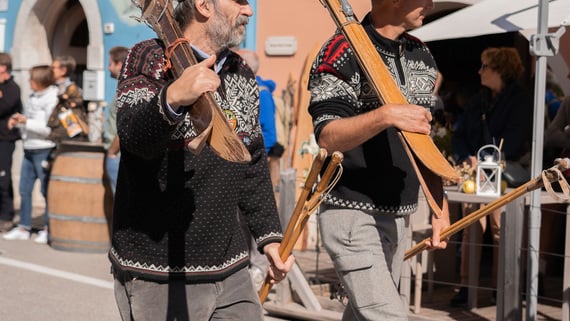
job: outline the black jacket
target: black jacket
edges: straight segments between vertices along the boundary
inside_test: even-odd
[[[470,156],[476,156],[480,147],[487,144],[494,144],[498,146],[501,140],[504,140],[502,147],[506,160],[513,161],[519,160],[529,149],[532,136],[533,106],[532,97],[519,83],[511,83],[506,85],[505,89],[493,99],[490,98],[490,91],[484,87],[479,93],[472,97],[465,107],[464,113],[458,120],[452,138],[452,146],[455,160],[460,163]]]
[[[9,131],[7,126],[9,118],[15,113],[22,113],[22,105],[20,95],[20,88],[14,81],[12,76],[11,78],[0,84],[0,141],[15,141],[20,139],[20,132],[16,127]]]

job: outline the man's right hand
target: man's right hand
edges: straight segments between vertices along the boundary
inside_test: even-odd
[[[186,68],[180,77],[173,82],[167,89],[166,98],[168,104],[176,111],[183,106],[189,106],[195,103],[201,95],[207,92],[215,92],[221,83],[220,78],[212,68],[216,60],[216,56],[213,55],[197,64]]]
[[[408,104],[409,105],[389,104],[388,105],[381,107],[380,110],[384,109],[384,112],[388,113],[393,126],[401,130],[409,132],[414,132],[429,135],[431,130],[431,126],[432,114],[423,106]]]

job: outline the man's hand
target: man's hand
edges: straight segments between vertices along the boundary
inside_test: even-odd
[[[431,130],[431,125],[432,115],[426,108],[418,105],[408,105],[388,104],[379,109],[384,108],[390,119],[391,124],[395,127],[403,131],[429,134]]]
[[[189,67],[185,69],[181,76],[170,85],[167,90],[166,97],[167,103],[176,111],[182,106],[189,106],[195,103],[201,95],[207,92],[215,92],[221,83],[219,76],[211,69],[216,60],[216,56],[212,55],[198,64]]]
[[[450,226],[449,211],[448,202],[446,197],[444,197],[442,209],[442,214],[439,218],[435,215],[432,215],[432,222],[431,220],[432,228],[432,238],[426,242],[427,249],[445,249],[450,238],[443,239],[442,240],[440,236],[442,231],[446,229]]]
[[[271,283],[275,284],[279,282],[284,279],[292,267],[295,260],[293,255],[289,255],[289,256],[285,262],[282,261],[279,254],[280,243],[271,243],[264,246],[263,250],[268,259],[269,263],[269,275],[271,279]]]
[[[19,124],[25,124],[27,120],[25,116],[19,113],[15,113],[17,114],[13,114],[8,120],[8,124],[7,125],[9,130],[10,130]]]

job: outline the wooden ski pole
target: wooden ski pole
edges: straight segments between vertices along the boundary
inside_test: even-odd
[[[321,148],[318,153],[313,160],[312,164],[304,184],[303,183],[302,189],[297,201],[292,215],[283,236],[283,240],[291,239],[291,237],[295,227],[295,223],[298,221],[304,206],[311,193],[313,186],[317,180],[325,160],[327,156],[326,150]]]
[[[293,214],[288,224],[279,249],[280,258],[284,261],[288,258],[292,250],[308,220],[309,216],[314,212],[322,201],[324,196],[336,182],[334,178],[339,176],[337,170],[342,162],[343,156],[341,152],[334,152],[314,192],[311,195],[311,190],[317,179],[327,154],[325,149],[321,149],[320,152],[314,160],[311,169],[303,187],[303,190],[297,201]],[[272,286],[269,275],[268,274],[259,292],[260,302],[264,303]],[[333,179],[333,185],[329,184]]]
[[[326,192],[327,188],[331,188],[330,183],[343,158],[343,154],[339,152],[334,152],[331,159],[313,193],[303,207],[301,214],[298,216],[297,221],[294,225],[293,231],[289,238],[284,238],[281,244],[280,253],[282,260],[285,260],[293,248],[300,236],[310,216],[317,208],[321,203],[323,199],[323,196]]]
[[[440,238],[443,239],[448,238],[472,224],[478,221],[495,210],[513,201],[526,193],[543,187],[545,184],[557,181],[563,184],[567,184],[564,178],[560,176],[560,172],[570,168],[570,159],[559,160],[559,163],[552,168],[544,170],[541,175],[533,179],[482,207],[478,210],[464,217],[451,225],[441,233]],[[426,242],[431,239],[427,238],[406,251],[404,258],[406,260],[420,253],[427,248]]]

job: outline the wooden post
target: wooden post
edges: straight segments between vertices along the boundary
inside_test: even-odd
[[[501,235],[499,245],[499,256],[497,282],[496,320],[513,321],[521,320],[522,316],[522,310],[520,293],[521,263],[522,261],[521,254],[523,227],[525,209],[524,198],[518,198],[506,206],[506,211],[501,220]]]

